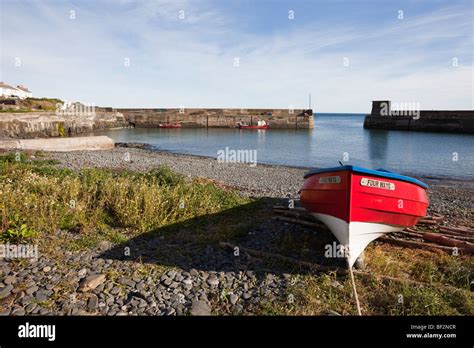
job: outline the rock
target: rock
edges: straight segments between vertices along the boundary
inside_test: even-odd
[[[78,276],[81,278],[85,276],[87,274],[87,270],[88,269],[84,268],[82,269],[78,272]]]
[[[37,306],[35,303],[31,303],[33,304],[29,304],[25,309],[27,313],[33,312],[34,310]]]
[[[43,302],[47,300],[48,296],[48,294],[46,290],[39,290],[38,292],[37,290],[35,297],[36,301],[41,302]]]
[[[328,311],[328,316],[341,316],[341,314],[335,311],[331,310]]]
[[[247,300],[251,298],[252,296],[253,295],[249,292],[245,292],[243,295],[244,300]]]
[[[192,279],[188,278],[185,279],[181,281],[186,285],[192,285],[193,282]]]
[[[51,271],[51,267],[49,266],[47,266],[43,268],[43,272],[47,273]]]
[[[229,300],[231,304],[235,305],[237,302],[239,298],[238,296],[232,293],[230,294],[229,295]]]
[[[26,312],[25,311],[23,308],[19,308],[15,309],[12,313],[12,315],[17,316],[24,316]]]
[[[0,290],[0,299],[3,299],[10,295],[13,288],[13,286],[11,285],[7,285],[7,286],[1,289]]]
[[[89,298],[87,307],[90,309],[97,309],[98,307],[98,299],[97,295],[93,294],[91,294],[90,298]]]
[[[11,311],[11,309],[9,308],[3,308],[5,309],[1,309],[0,312],[0,316],[6,316],[10,315]]]
[[[165,314],[166,315],[173,315],[176,311],[173,307],[169,307]]]
[[[169,286],[173,283],[173,280],[169,278],[166,278],[163,282],[164,285]]]
[[[119,281],[120,284],[128,286],[132,288],[134,288],[136,284],[136,282],[128,278],[121,278]]]
[[[211,308],[207,302],[200,300],[194,300],[192,303],[190,314],[194,316],[207,316],[211,314]]]
[[[103,251],[104,251],[111,248],[112,247],[112,243],[108,241],[104,240],[105,241],[101,241],[98,245],[98,248]]]
[[[22,305],[25,305],[30,303],[34,301],[35,299],[34,297],[30,295],[27,295],[22,298],[21,299],[20,301]]]
[[[207,282],[208,284],[212,286],[217,286],[219,283],[219,281],[216,275],[212,274],[208,277]]]
[[[31,295],[36,292],[39,288],[35,285],[30,287],[26,290],[26,294],[28,295]]]
[[[169,278],[174,279],[177,274],[176,270],[169,270],[166,274]]]
[[[195,276],[195,277],[199,275],[199,272],[195,269],[191,269],[189,273],[191,276]]]
[[[136,289],[139,291],[142,291],[145,287],[145,283],[143,282],[141,282],[136,285]]]
[[[99,285],[105,281],[105,275],[103,274],[96,274],[89,276],[83,280],[79,289],[79,291],[86,292],[94,289],[99,286]]]
[[[12,275],[10,276],[8,276],[3,279],[3,282],[7,285],[15,284],[16,282],[16,276]]]

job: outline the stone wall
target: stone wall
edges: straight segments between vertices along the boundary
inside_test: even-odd
[[[301,128],[308,129],[314,127],[314,119],[311,110],[296,110],[292,111],[285,109],[184,109],[115,109],[108,107],[96,107],[94,116],[59,116],[54,112],[26,112],[22,113],[8,112],[0,112],[0,137],[19,138],[51,137],[66,136],[112,128],[139,127],[158,127],[160,123],[180,123],[183,128],[200,128],[211,127],[234,128],[238,122],[250,124],[254,124],[259,120],[264,120],[273,128]]]
[[[0,149],[5,150],[10,150],[17,149],[22,150],[55,151],[62,152],[86,150],[105,150],[114,148],[114,141],[110,138],[106,136],[93,136],[89,137],[85,136],[86,137],[81,137],[38,139],[20,139],[0,140]]]
[[[275,109],[169,109],[112,109],[118,111],[123,114],[127,121],[137,127],[157,127],[160,123],[164,124],[169,123],[180,123],[183,128],[203,128],[207,127],[218,128],[234,128],[238,122],[250,124],[254,124],[259,120],[264,120],[269,124],[271,128],[303,128],[308,129],[314,127],[314,119],[311,110],[301,110]]]
[[[130,126],[123,115],[119,112],[113,111],[96,110],[95,116],[59,116],[52,112],[37,112],[15,113],[0,113],[0,137],[21,138],[50,137],[66,136],[103,129],[126,127]]]
[[[366,116],[364,122],[364,128],[369,129],[403,130],[408,131],[419,131],[440,132],[459,133],[474,134],[474,110],[444,111],[420,110],[418,115],[404,116],[399,116],[402,112],[398,110],[390,110],[390,101],[373,101],[372,110],[371,114]],[[388,105],[388,115],[386,107],[384,108],[382,103],[387,103],[383,105]]]

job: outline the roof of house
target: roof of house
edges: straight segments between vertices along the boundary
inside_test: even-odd
[[[19,85],[18,84],[17,89],[19,89],[26,92],[30,92],[27,87]]]
[[[0,88],[8,88],[10,89],[17,90],[17,88],[13,87],[2,82],[0,82]]]

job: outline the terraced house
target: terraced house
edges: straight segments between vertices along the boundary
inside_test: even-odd
[[[32,92],[28,90],[28,88],[22,85],[18,85],[17,87],[13,87],[4,83],[2,80],[0,83],[0,96],[3,97],[16,97],[22,99],[31,98],[32,96]]]

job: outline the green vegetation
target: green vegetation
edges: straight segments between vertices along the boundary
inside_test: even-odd
[[[58,229],[78,231],[83,234],[83,241],[78,243],[83,246],[91,246],[96,233],[101,232],[108,235],[114,240],[123,240],[123,236],[110,231],[114,228],[128,228],[136,233],[141,233],[178,222],[228,209],[249,202],[235,191],[223,189],[203,180],[189,180],[165,167],[161,167],[144,174],[125,171],[118,172],[105,169],[85,169],[79,172],[53,167],[54,161],[38,159],[29,161],[24,154],[11,154],[0,156],[0,193],[1,201],[0,212],[2,219],[0,235],[3,240],[29,240],[42,234],[55,234]]]
[[[60,99],[52,98],[28,98],[24,99],[15,99],[15,105],[6,105],[8,109],[0,110],[0,112],[7,113],[19,113],[39,111],[55,111],[58,103],[64,103]]]
[[[463,257],[395,247],[382,244],[370,247],[365,251],[367,265],[374,276],[356,276],[357,289],[363,315],[472,315],[474,311],[474,303],[470,288],[470,282],[474,275],[474,258],[467,256]],[[349,277],[338,277],[333,273],[321,273],[319,274],[302,274],[294,276],[287,290],[286,297],[280,301],[260,303],[258,311],[272,315],[320,315],[335,311],[343,315],[356,315],[355,304]],[[377,274],[391,276],[402,280],[397,282],[376,277]],[[419,285],[403,281],[403,279],[425,282],[431,285]],[[293,300],[288,302],[290,295]]]

